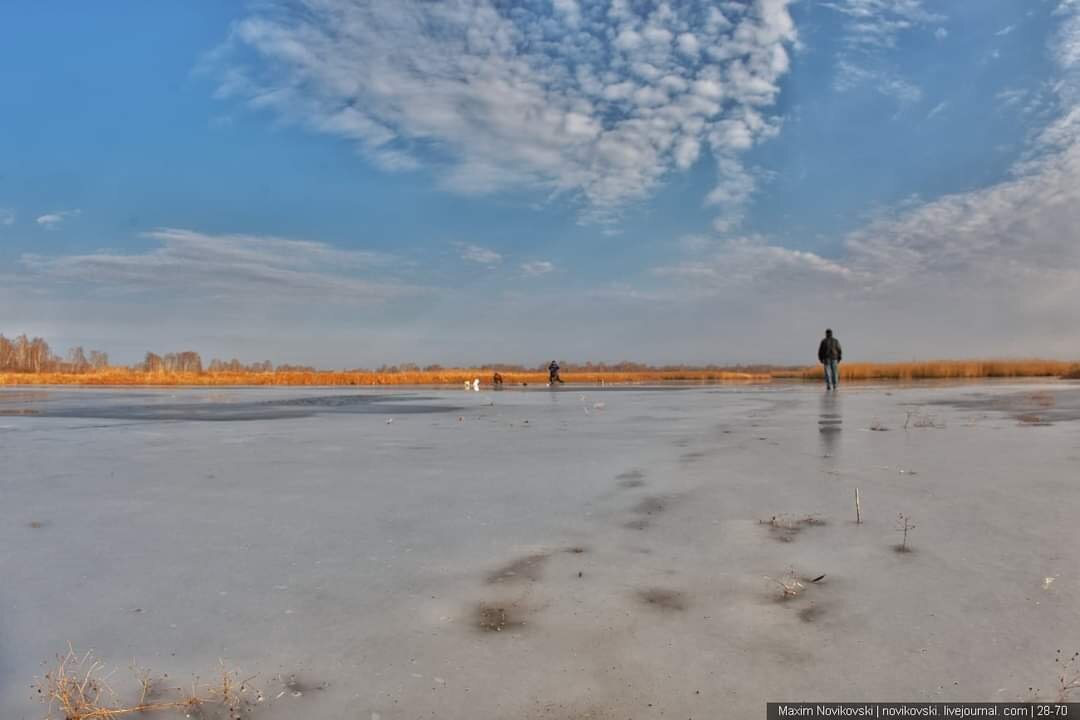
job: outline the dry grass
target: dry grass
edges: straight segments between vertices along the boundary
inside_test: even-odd
[[[1071,696],[1074,691],[1080,690],[1080,651],[1067,658],[1063,657],[1060,648],[1054,661],[1059,666],[1057,702],[1069,702]]]
[[[785,575],[780,578],[766,577],[766,579],[777,586],[780,593],[778,599],[783,600],[789,600],[797,597],[802,593],[806,586],[798,576],[794,568],[792,566]]]
[[[200,709],[215,708],[225,712],[232,719],[243,718],[247,704],[248,681],[239,681],[235,673],[223,669],[220,683],[210,686],[199,686],[197,682],[189,689],[166,689],[162,679],[153,678],[148,672],[135,672],[141,689],[138,701],[122,702],[109,684],[111,674],[103,663],[90,652],[79,656],[70,648],[68,653],[58,657],[56,667],[45,675],[43,682],[36,687],[39,697],[48,707],[47,720],[112,720],[126,716],[181,711],[190,716]]]
[[[195,373],[144,372],[125,368],[110,368],[82,373],[0,373],[0,385],[107,385],[130,386],[354,386],[461,385],[478,378],[483,386],[491,386],[494,369],[481,367],[396,372],[350,371],[213,372]],[[1080,378],[1080,365],[1070,361],[1033,360],[949,360],[903,363],[840,363],[840,378],[847,381],[1051,377]],[[820,381],[822,372],[818,365],[802,369],[744,372],[713,369],[664,369],[621,371],[569,371],[561,374],[568,384],[624,384],[670,382],[699,383],[734,382],[767,382],[774,379]],[[546,385],[548,380],[546,372],[500,371],[506,386]]]
[[[482,385],[491,385],[494,371],[486,368],[471,368],[428,371],[382,373],[361,371],[351,372],[324,371],[308,372],[229,373],[150,373],[118,368],[84,373],[0,373],[0,385],[66,385],[177,386],[328,386],[461,385],[478,378]],[[761,382],[770,380],[770,375],[712,370],[696,370],[690,369],[623,372],[566,372],[561,375],[567,383],[592,384],[610,383],[617,384],[656,382]],[[500,372],[506,385],[545,385],[548,380],[547,372]]]
[[[1030,359],[1026,360],[944,360],[903,363],[840,363],[840,379],[851,381],[885,380],[960,379],[1042,377],[1062,377],[1074,372],[1080,376],[1080,365],[1064,361]],[[815,366],[802,370],[773,372],[772,377],[813,380],[818,381],[823,376],[820,367]]]

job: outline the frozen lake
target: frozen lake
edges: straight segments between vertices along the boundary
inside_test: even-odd
[[[1080,387],[1063,383],[848,387],[833,395],[814,385],[481,391],[296,389],[0,389],[0,717],[11,720],[43,717],[30,686],[68,646],[93,651],[116,667],[119,692],[131,663],[185,682],[217,673],[220,659],[265,690],[252,718],[325,720],[763,717],[765,700],[1017,700],[1057,693],[1056,651],[1080,651]],[[910,515],[909,552],[898,552],[897,513]],[[785,601],[780,583],[766,578],[802,585]],[[855,524],[854,488],[860,490],[862,523]]]

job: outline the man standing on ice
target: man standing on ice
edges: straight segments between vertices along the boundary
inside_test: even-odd
[[[823,363],[827,390],[837,389],[839,377],[838,366],[842,358],[842,351],[840,343],[833,335],[832,329],[827,329],[825,337],[820,343],[818,353],[819,362]]]

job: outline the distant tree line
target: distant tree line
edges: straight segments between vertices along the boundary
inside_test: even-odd
[[[37,337],[31,339],[24,334],[11,340],[0,334],[0,372],[24,372],[28,373],[45,372],[86,372],[103,369],[110,365],[107,353],[95,350],[85,351],[81,346],[70,349],[66,357],[56,356],[44,339]]]
[[[237,359],[225,360],[213,359],[205,367],[199,353],[191,351],[168,353],[162,356],[152,352],[147,352],[144,361],[134,369],[152,373],[191,373],[200,374],[204,372],[215,373],[267,373],[276,371],[271,361],[265,361],[246,364]],[[282,372],[287,366],[282,366],[277,369]]]
[[[67,355],[62,357],[54,353],[47,341],[39,337],[30,338],[24,334],[12,339],[0,335],[0,372],[35,373],[82,373],[103,370],[110,367],[108,353],[96,350],[86,350],[80,346],[69,349]],[[203,373],[204,365],[199,353],[190,351],[161,354],[147,352],[143,362],[132,366],[131,370],[155,373]],[[275,368],[271,362],[267,361],[245,364],[236,359],[226,361],[215,359],[206,366],[205,371],[216,373],[274,372]],[[278,371],[292,370],[314,371],[312,367],[279,366]]]
[[[54,354],[47,342],[39,337],[29,338],[24,334],[11,340],[0,334],[0,372],[39,373],[49,372],[80,373],[102,370],[110,367],[109,358],[105,352],[74,347],[63,357]],[[312,366],[282,364],[275,367],[269,360],[246,364],[237,359],[226,360],[214,359],[206,366],[198,352],[183,351],[163,354],[147,352],[143,361],[129,368],[136,372],[159,373],[314,373],[318,371]],[[762,373],[789,368],[767,365],[670,365],[658,366],[626,361],[614,363],[578,363],[559,361],[563,372],[587,372],[591,373],[706,370]],[[401,363],[396,365],[381,365],[373,371],[380,374],[434,372],[446,370],[439,364],[420,365],[413,363]],[[520,364],[497,363],[481,364],[477,366],[500,372],[547,372],[548,360],[532,367]],[[357,368],[345,372],[366,373],[372,370]]]

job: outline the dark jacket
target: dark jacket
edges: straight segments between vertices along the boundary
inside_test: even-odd
[[[830,360],[834,360],[838,362],[842,360],[842,352],[841,345],[835,337],[826,337],[820,342],[818,353],[819,362],[824,363]]]

